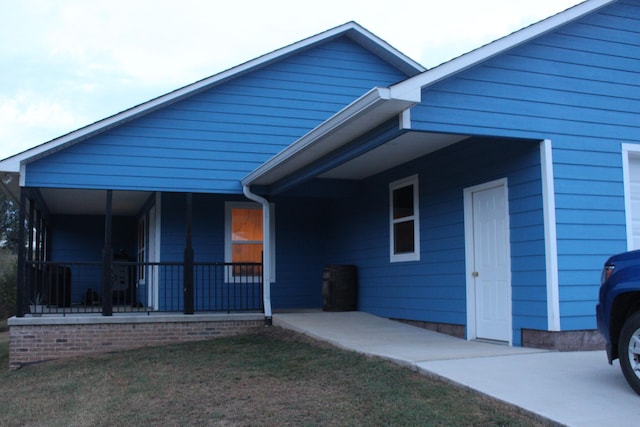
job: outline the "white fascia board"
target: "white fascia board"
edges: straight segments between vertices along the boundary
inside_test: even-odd
[[[19,172],[20,162],[18,158],[21,154],[17,154],[0,161],[0,171],[5,172],[11,173],[15,173]]]
[[[426,71],[425,67],[402,53],[382,39],[354,22],[345,25],[351,24],[352,26],[347,34],[351,39],[364,46],[381,57],[385,60],[391,63],[409,76],[413,76],[419,73]]]
[[[549,32],[604,7],[616,2],[618,0],[588,0],[564,11],[524,28],[445,63],[390,87],[392,97],[401,97],[406,93],[414,92],[417,88],[422,89],[467,69]]]
[[[416,91],[403,99],[392,99],[388,88],[375,87],[290,145],[241,180],[243,186],[248,186],[256,184],[263,185],[272,183],[289,173],[304,166],[347,143],[351,140],[347,127],[357,119],[360,126],[365,126],[363,133],[396,114],[400,114],[407,109],[420,102],[420,92]],[[326,138],[335,137],[329,144]],[[364,117],[370,117],[369,121]]]
[[[105,131],[111,128],[203,90],[289,55],[335,37],[346,35],[373,51],[384,52],[387,60],[395,59],[396,66],[404,65],[405,71],[421,72],[425,70],[422,66],[404,55],[356,23],[349,22],[261,56],[215,75],[196,82],[104,119],[45,143],[0,161],[0,171],[9,172],[19,172],[21,164],[33,161],[94,135]]]

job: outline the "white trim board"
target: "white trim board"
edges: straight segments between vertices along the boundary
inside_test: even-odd
[[[549,331],[560,331],[559,277],[558,272],[557,226],[556,217],[554,176],[553,169],[552,144],[551,140],[545,140],[540,142],[540,150],[543,206],[545,245],[546,278],[547,288],[547,318]]]
[[[621,146],[624,191],[625,213],[626,234],[627,244],[627,250],[640,249],[638,248],[634,248],[632,205],[631,194],[631,186],[630,165],[629,163],[630,157],[640,157],[640,145],[627,143],[622,143]]]

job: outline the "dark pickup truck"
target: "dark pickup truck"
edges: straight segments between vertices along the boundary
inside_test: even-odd
[[[615,255],[607,260],[602,271],[601,284],[599,295],[599,302],[596,308],[598,329],[606,340],[607,355],[610,365],[614,359],[619,359],[621,368],[626,380],[636,393],[640,394],[640,250]]]

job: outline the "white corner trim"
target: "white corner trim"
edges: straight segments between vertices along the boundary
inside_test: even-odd
[[[156,247],[155,254],[155,258],[154,262],[161,262],[162,250],[162,226],[161,222],[162,218],[162,192],[156,192],[155,205],[155,229],[156,239],[155,243]],[[153,299],[153,307],[159,308],[159,292],[156,292]],[[155,285],[157,290],[157,286],[159,286],[158,279],[157,277]]]
[[[154,232],[156,233],[156,244],[157,248],[155,256],[154,262],[161,262],[161,251],[162,227],[161,223],[162,201],[162,192],[156,192],[155,203],[156,210],[155,213],[155,228]]]
[[[22,187],[26,186],[26,167],[24,164],[20,164],[18,165],[19,173],[19,186]]]
[[[629,161],[631,156],[640,156],[640,145],[626,143],[622,143],[621,146],[624,193],[625,215],[627,250],[634,250],[633,240],[633,223],[632,212],[631,189],[631,181]]]
[[[402,130],[409,130],[412,128],[411,123],[411,110],[412,109],[408,108],[404,110],[399,114],[399,128]]]
[[[559,287],[557,237],[554,176],[553,169],[552,146],[551,140],[545,140],[540,142],[541,170],[545,244],[545,251],[547,294],[548,331],[561,331],[560,320]]]

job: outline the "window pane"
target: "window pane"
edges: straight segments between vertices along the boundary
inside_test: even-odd
[[[396,219],[411,216],[413,215],[414,200],[413,197],[413,185],[408,186],[404,187],[393,190],[393,218]]]
[[[263,241],[263,222],[262,211],[259,209],[233,208],[232,211],[232,241]]]
[[[232,262],[236,263],[249,262],[253,262],[258,263],[262,261],[262,254],[263,244],[241,244],[232,244]]]
[[[413,253],[415,249],[414,242],[414,221],[405,221],[394,224],[394,254]]]

